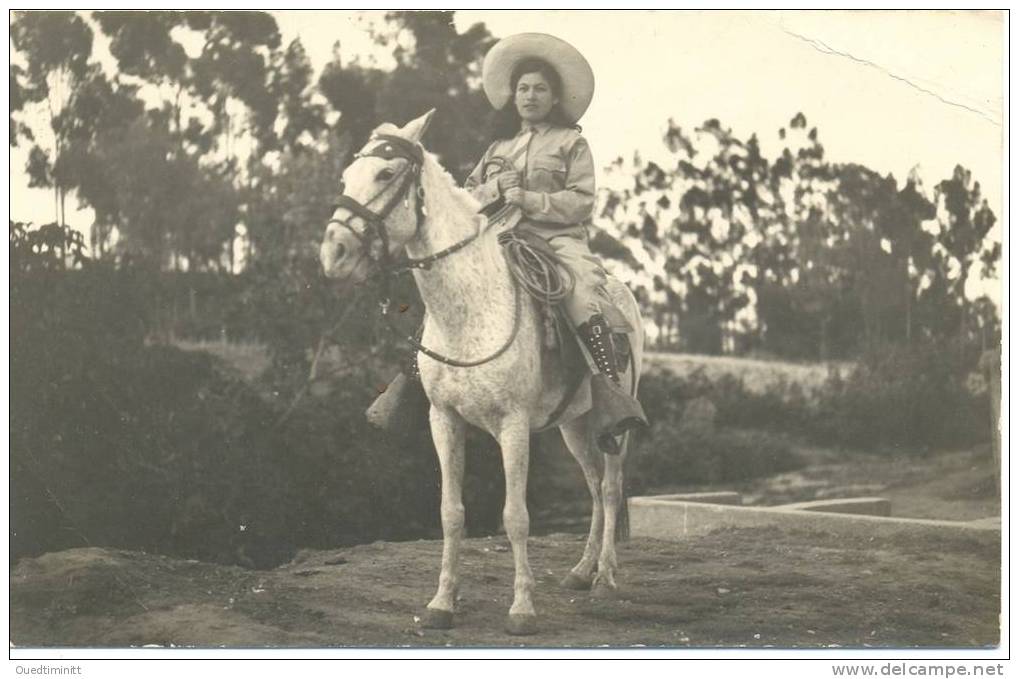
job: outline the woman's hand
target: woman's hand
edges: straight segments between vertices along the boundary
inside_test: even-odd
[[[518,186],[507,189],[504,193],[504,199],[506,203],[523,208],[525,199],[525,191]]]
[[[526,191],[518,187],[507,190],[504,196],[505,203],[520,207],[526,214],[531,215],[539,213],[542,208],[542,194],[530,191]]]
[[[506,191],[510,189],[520,187],[521,183],[520,173],[516,171],[508,170],[497,175],[497,181],[499,190],[505,194]]]

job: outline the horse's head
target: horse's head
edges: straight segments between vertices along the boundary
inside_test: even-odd
[[[425,154],[420,143],[433,115],[433,110],[400,128],[387,123],[379,127],[343,173],[343,192],[327,226],[320,250],[320,257],[325,275],[331,278],[344,278],[356,283],[368,277],[372,265],[383,269],[388,266],[391,259],[418,231],[423,215],[423,193],[421,189],[421,172]]]

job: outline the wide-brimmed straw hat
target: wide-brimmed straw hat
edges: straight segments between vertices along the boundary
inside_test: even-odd
[[[594,92],[594,74],[586,59],[577,49],[567,42],[552,35],[540,33],[520,33],[503,38],[488,52],[483,63],[483,87],[492,107],[502,109],[512,97],[511,88],[511,78],[514,68],[523,60],[530,58],[539,58],[549,63],[559,73],[563,90],[560,97],[560,104],[566,116],[572,122],[577,122],[589,106]]]

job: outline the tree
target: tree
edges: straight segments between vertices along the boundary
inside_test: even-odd
[[[621,257],[623,266],[609,265],[625,278],[637,284],[639,296],[649,302],[661,336],[670,337],[674,326],[682,326],[685,348],[710,354],[732,349],[747,320],[742,314],[753,303],[755,293],[749,283],[755,272],[752,257],[757,240],[754,228],[767,212],[764,184],[768,167],[761,157],[756,138],[742,143],[716,120],[708,120],[689,137],[670,120],[663,139],[669,154],[655,162],[634,157],[631,185],[613,177],[603,194],[598,223],[626,247],[643,274],[637,282],[619,270],[626,267],[627,256]],[[620,159],[614,164],[613,173],[628,174]],[[595,249],[614,258],[596,243]]]
[[[490,107],[480,85],[480,68],[485,54],[495,41],[483,24],[476,24],[461,35],[455,31],[452,12],[401,11],[388,13],[386,27],[375,39],[382,44],[392,44],[397,66],[389,73],[353,62],[345,65],[338,55],[325,69],[319,81],[320,91],[340,115],[340,132],[349,133],[355,146],[361,146],[372,128],[383,122],[402,124],[433,107],[438,111],[428,135],[427,146],[461,182],[474,166],[490,141],[485,128],[490,116]]]
[[[101,193],[115,212],[121,238],[119,245],[122,252],[152,258],[161,265],[176,269],[186,262],[189,268],[218,267],[224,241],[232,237],[238,210],[236,196],[229,177],[221,174],[214,168],[203,167],[193,156],[173,154],[176,142],[156,115],[136,117],[124,130],[106,130],[98,138],[93,162],[104,171],[96,180],[96,193]]]
[[[130,127],[144,112],[144,106],[137,96],[137,87],[109,80],[99,65],[91,64],[80,85],[72,96],[60,122],[66,131],[66,149],[56,168],[76,190],[81,203],[93,207],[95,216],[90,235],[91,252],[94,258],[102,258],[109,248],[109,241],[120,220],[120,205],[118,201],[114,176],[115,172],[104,155],[107,145],[118,143]]]
[[[278,136],[262,134],[261,147],[266,150],[287,149],[300,149],[327,129],[324,106],[312,98],[312,79],[313,71],[300,38],[293,40],[283,52],[273,52],[269,68],[267,88],[272,99],[278,103],[277,119],[282,122]]]
[[[36,97],[32,92],[30,88],[23,84],[26,77],[26,70],[17,64],[11,64],[10,69],[9,91],[10,95],[10,107],[9,122],[10,126],[9,143],[11,147],[17,146],[19,136],[30,142],[34,141],[34,135],[30,127],[16,119],[15,114],[21,113],[26,105],[30,104]]]
[[[989,274],[1001,249],[983,241],[995,220],[967,173],[961,168],[928,199],[915,172],[900,189],[897,181],[856,163],[829,163],[817,132],[800,112],[778,133],[786,148],[773,162],[762,157],[756,135],[744,142],[712,119],[688,135],[670,120],[664,136],[665,155],[650,161],[636,155],[631,163],[613,162],[602,190],[597,223],[604,232],[595,238],[591,247],[604,256],[611,271],[632,286],[669,346],[681,327],[683,348],[704,352],[744,350],[754,345],[779,356],[825,358],[853,356],[867,343],[909,341],[919,330],[924,336],[945,337],[967,317],[971,334],[992,328],[985,303],[977,310],[965,297],[965,275],[979,265]]]
[[[936,207],[936,216],[930,221],[929,248],[924,257],[917,262],[917,275],[921,282],[917,313],[929,334],[939,337],[965,336],[969,316],[966,284],[973,269],[982,264],[985,273],[992,273],[1000,256],[1000,244],[986,244],[985,238],[995,223],[996,217],[982,196],[979,183],[973,181],[970,171],[956,165],[952,177],[938,183],[934,189],[933,203]]]
[[[56,168],[65,150],[67,131],[63,123],[63,114],[70,98],[85,76],[92,48],[93,33],[80,15],[70,11],[15,11],[11,29],[12,44],[27,60],[27,68],[11,68],[11,79],[15,86],[12,99],[17,111],[28,102],[45,102],[54,139],[51,153],[36,144],[31,150],[27,169],[31,186],[53,187],[56,221],[61,225],[65,223],[65,200],[70,184],[68,178]],[[25,85],[20,85],[23,77]]]
[[[166,153],[166,159],[154,156],[153,161],[172,179],[163,186],[138,187],[144,196],[169,198],[168,190],[178,190],[189,199],[186,206],[168,206],[177,220],[160,215],[150,224],[139,223],[141,213],[152,212],[121,191],[121,200],[131,205],[123,233],[129,250],[150,252],[165,264],[176,264],[181,256],[192,266],[219,266],[224,253],[231,250],[241,208],[239,191],[252,188],[251,173],[267,152],[295,142],[306,128],[315,131],[322,127],[318,109],[308,102],[309,64],[298,41],[281,53],[278,26],[269,13],[257,12],[162,11],[145,13],[109,11],[95,13],[95,19],[110,38],[110,48],[123,74],[156,87],[165,96],[160,108],[150,112],[143,123],[134,126],[129,138],[141,144],[145,153]],[[112,142],[105,161],[135,165],[121,144]],[[188,35],[201,46],[191,57],[181,41]],[[282,140],[275,132],[279,115],[284,114]],[[145,181],[157,179],[147,168],[140,168]]]
[[[262,12],[162,11],[139,12],[125,11],[102,11],[93,13],[103,31],[110,39],[110,49],[121,71],[170,92],[167,103],[169,128],[182,145],[187,144],[192,152],[207,153],[215,146],[229,159],[231,142],[240,132],[234,125],[228,103],[232,99],[242,102],[249,120],[240,126],[249,126],[256,139],[264,139],[275,121],[276,104],[268,89],[268,70],[266,53],[280,47],[279,29],[271,15]],[[174,36],[178,31],[195,37],[201,46],[196,57],[189,57],[183,45]],[[206,113],[211,123],[203,123]]]

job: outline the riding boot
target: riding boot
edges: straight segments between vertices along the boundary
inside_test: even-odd
[[[366,410],[365,415],[370,424],[384,431],[392,432],[415,427],[420,414],[425,408],[427,401],[420,380],[415,351],[409,365],[402,370]]]
[[[598,446],[605,454],[616,454],[620,453],[616,438],[632,428],[649,425],[642,407],[637,399],[621,386],[610,329],[602,314],[596,314],[578,328],[578,334],[583,341],[594,363],[591,385],[592,397],[592,409]]]

